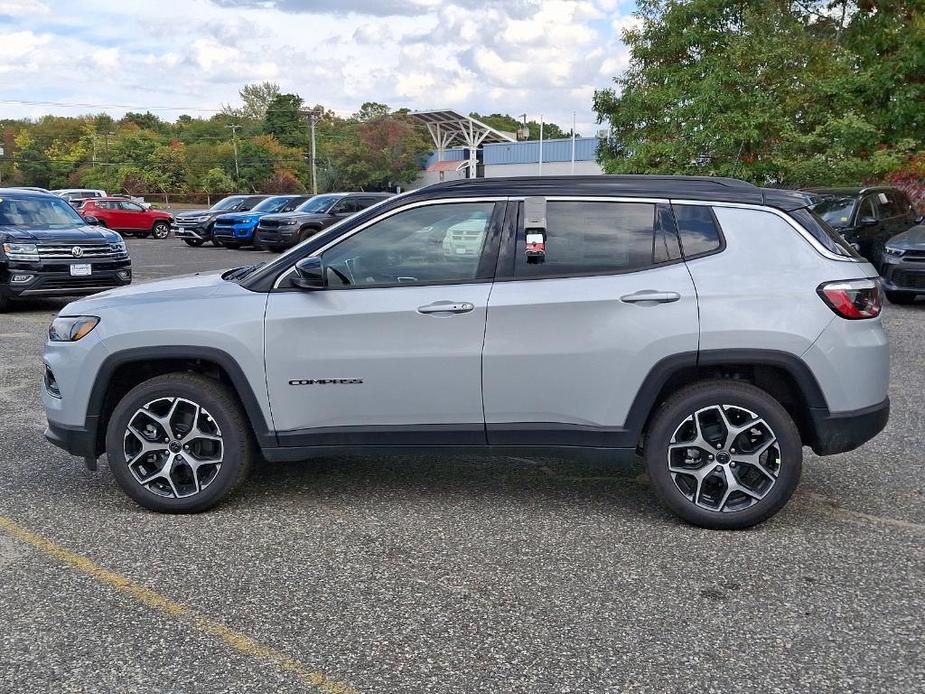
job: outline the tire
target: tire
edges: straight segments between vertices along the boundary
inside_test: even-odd
[[[265,247],[267,251],[275,253],[279,253],[282,252],[283,248],[281,245],[277,245],[276,244],[272,245],[268,245]]]
[[[168,238],[170,234],[170,226],[168,222],[162,221],[157,221],[152,225],[151,233],[156,239],[161,240]]]
[[[11,301],[9,297],[4,295],[0,294],[0,313],[5,313],[9,309]]]
[[[204,243],[204,241],[200,239],[183,239],[186,244],[191,247],[201,247]]]
[[[891,303],[899,305],[908,305],[914,303],[918,295],[891,291],[886,291],[886,297]]]
[[[300,243],[320,232],[320,229],[308,227],[301,230],[299,234],[297,243]]]
[[[768,393],[750,384],[727,380],[697,382],[680,390],[659,406],[651,421],[646,437],[644,455],[648,476],[659,499],[668,509],[690,523],[709,529],[744,529],[762,522],[777,513],[791,497],[799,481],[802,467],[802,445],[799,431],[787,411]],[[694,417],[699,423],[699,431],[694,429]]]
[[[170,373],[153,378],[140,384],[127,393],[116,406],[108,423],[106,435],[106,452],[113,475],[124,492],[142,507],[165,513],[194,513],[211,508],[235,490],[250,472],[256,453],[251,428],[233,392],[214,380],[191,373]],[[202,415],[194,422],[197,428],[183,435],[185,427],[189,427],[197,405]],[[167,445],[162,438],[168,421],[172,430],[167,436],[172,439]],[[197,476],[188,461],[199,461]],[[130,424],[138,433],[131,433],[128,428]],[[219,463],[202,463],[217,458]],[[167,465],[171,468],[162,476]]]

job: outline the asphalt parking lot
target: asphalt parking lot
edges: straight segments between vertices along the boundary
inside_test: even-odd
[[[164,516],[141,510],[119,491],[103,463],[97,474],[43,440],[44,416],[39,397],[42,346],[47,325],[63,300],[22,304],[0,318],[0,408],[5,426],[0,431],[0,691],[9,692],[836,692],[925,692],[925,447],[925,304],[886,307],[884,320],[893,343],[892,418],[885,433],[856,452],[822,459],[808,453],[801,487],[789,505],[773,520],[748,532],[720,533],[688,527],[658,508],[640,468],[584,464],[554,459],[343,458],[261,466],[234,500],[200,516]],[[244,264],[270,257],[262,252],[188,247],[172,237],[166,241],[129,240],[137,281]]]

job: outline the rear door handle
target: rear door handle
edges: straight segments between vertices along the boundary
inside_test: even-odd
[[[422,314],[461,314],[470,312],[474,310],[474,304],[465,302],[439,301],[431,304],[418,307],[417,311]]]
[[[625,303],[642,303],[646,302],[657,303],[671,303],[680,300],[680,293],[669,291],[643,290],[634,293],[622,296],[620,300]]]

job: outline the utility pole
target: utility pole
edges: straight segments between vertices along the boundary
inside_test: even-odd
[[[235,173],[235,181],[237,186],[240,179],[238,159],[238,154],[236,134],[236,129],[242,127],[238,124],[230,124],[225,127],[232,130],[233,147],[234,151]]]
[[[96,168],[97,149],[96,145],[97,141],[97,134],[94,130],[92,133],[91,131],[92,147],[92,167]]]
[[[571,175],[575,174],[576,143],[576,113],[577,112],[573,111],[573,122],[571,144]]]
[[[316,123],[321,119],[317,109],[301,110],[301,115],[306,118],[309,124],[310,136],[310,157],[312,188],[312,195],[318,195],[316,161],[316,144],[315,129]]]
[[[110,137],[114,135],[115,133],[111,131],[107,131],[105,134],[105,141],[106,145],[105,152],[106,163],[109,164],[110,155],[109,157],[110,148],[109,150]]]
[[[543,168],[543,142],[544,124],[543,115],[541,112],[539,123],[540,130],[539,131],[539,168],[538,172],[540,176],[542,176]]]

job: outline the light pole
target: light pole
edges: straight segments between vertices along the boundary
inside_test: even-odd
[[[230,124],[225,127],[232,130],[233,147],[234,151],[235,173],[235,177],[236,185],[239,185],[240,177],[239,173],[238,154],[236,134],[236,130],[241,127],[239,124]]]
[[[540,176],[542,176],[543,168],[543,138],[544,126],[543,113],[540,114],[539,125],[540,129],[539,134],[539,167],[538,172]]]

